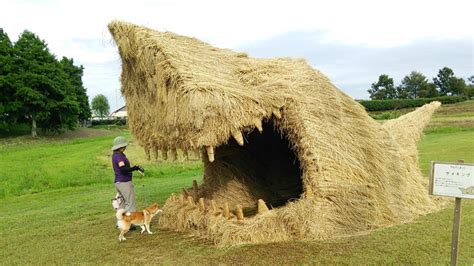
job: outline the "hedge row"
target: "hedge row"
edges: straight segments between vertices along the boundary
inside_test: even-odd
[[[125,118],[114,118],[116,119],[111,119],[95,120],[91,120],[91,124],[92,126],[99,125],[126,125],[127,121]]]
[[[368,100],[370,101],[362,100],[358,102],[363,105],[367,111],[377,111],[396,110],[404,108],[415,108],[434,101],[438,101],[444,104],[449,104],[466,101],[469,98],[465,96],[440,96],[442,97],[428,98],[406,99],[399,99],[377,100]]]

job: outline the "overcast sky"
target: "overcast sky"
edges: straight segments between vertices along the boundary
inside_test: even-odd
[[[473,16],[474,0],[418,1],[414,0],[374,1],[359,0],[355,1],[310,1],[288,0],[284,1],[232,0],[166,1],[138,0],[131,1],[111,0],[56,1],[52,0],[0,0],[0,25],[14,42],[23,30],[28,29],[46,41],[51,51],[59,57],[65,56],[74,58],[75,63],[85,66],[84,82],[90,99],[99,94],[106,94],[113,110],[124,104],[119,89],[120,59],[106,27],[111,20],[119,19],[161,30],[166,30],[200,39],[218,47],[244,51],[255,57],[287,56],[305,58],[314,67],[322,71],[342,90],[356,99],[368,98],[367,88],[384,72],[394,78],[396,84],[413,70],[420,71],[431,79],[444,65],[452,68],[457,76],[465,78],[474,74],[474,37]]]

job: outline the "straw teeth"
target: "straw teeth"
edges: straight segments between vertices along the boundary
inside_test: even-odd
[[[239,204],[238,203],[236,213],[238,221],[239,220],[243,220],[244,218],[243,210],[241,205]]]
[[[191,196],[187,189],[183,188],[181,193],[178,198],[173,192],[167,201],[175,202],[179,202],[181,206],[186,206],[186,211],[192,211],[198,209],[202,215],[210,215],[215,217],[219,216],[229,220],[233,219],[237,219],[237,221],[242,221],[246,218],[244,212],[244,207],[240,204],[236,204],[232,211],[228,202],[224,202],[222,206],[218,207],[217,202],[213,199],[208,200],[202,197],[197,197],[198,193],[198,186],[196,180],[193,180],[193,193]],[[264,200],[260,199],[257,202],[257,206],[255,210],[255,215],[261,215],[271,211],[267,206]],[[253,209],[255,205],[252,207],[247,206],[247,209]]]
[[[239,131],[233,131],[232,134],[233,137],[240,146],[243,146],[244,144],[243,136],[241,132]]]
[[[171,154],[173,162],[174,161],[176,161],[178,157],[177,151],[175,148],[171,150]]]
[[[202,198],[199,198],[198,203],[199,208],[201,211],[205,211],[206,209],[204,198],[200,197]]]
[[[213,162],[214,160],[214,148],[212,146],[208,146],[207,145],[206,150],[208,157],[209,162]]]
[[[215,200],[211,200],[211,206],[212,210],[214,213],[218,211],[218,208],[216,203]]]
[[[224,207],[224,214],[223,212],[224,217],[228,219],[229,217],[230,219],[230,211],[229,206],[227,202],[225,202]]]
[[[146,158],[149,162],[151,160],[150,149],[149,147],[145,147],[144,150],[145,150]]]
[[[193,180],[193,198],[197,200],[199,192],[199,188],[196,180]]]
[[[280,119],[281,119],[282,115],[281,117],[281,113],[280,110],[276,109],[272,111],[272,112],[275,117],[275,118]]]
[[[206,199],[199,196],[200,187],[195,179],[192,183],[192,188],[182,188],[181,193],[178,198],[173,192],[167,201],[175,202],[179,202],[182,206],[186,206],[186,211],[193,211],[197,209],[200,211],[201,215],[210,215],[216,217],[220,216],[226,219],[237,219],[238,221],[242,221],[246,218],[244,212],[245,207],[247,210],[247,215],[252,212],[255,216],[264,214],[271,211],[263,199],[258,199],[256,205],[249,204],[249,201],[245,205],[233,203],[234,209],[229,208],[231,206],[227,201],[223,201],[223,205],[219,206],[214,199]],[[247,217],[252,219],[252,214]],[[192,214],[196,216],[196,213]]]
[[[255,127],[257,128],[260,133],[262,133],[263,132],[262,121],[258,119],[255,119],[254,122]]]
[[[159,152],[159,151],[158,147],[154,146],[153,149],[153,155],[155,160],[158,160]]]
[[[258,213],[261,214],[269,211],[269,210],[265,202],[261,199],[259,199],[258,202]]]
[[[199,149],[195,149],[194,152],[195,157],[199,159],[200,157],[201,159],[201,154]]]
[[[188,196],[187,199],[187,204],[190,206],[194,206],[195,204],[194,205],[194,200],[192,196]]]

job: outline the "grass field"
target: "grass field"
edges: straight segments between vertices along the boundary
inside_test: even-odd
[[[328,241],[303,241],[240,246],[229,248],[218,248],[195,237],[158,229],[155,221],[152,225],[153,235],[141,235],[136,232],[131,232],[124,243],[117,243],[118,231],[114,228],[115,217],[109,201],[114,195],[110,162],[110,144],[115,135],[128,133],[116,130],[94,133],[70,135],[66,138],[46,138],[32,141],[29,137],[0,138],[0,238],[1,264],[75,264],[79,263],[108,264],[146,263],[151,264],[360,264],[449,264],[452,218],[452,207],[419,218],[412,222],[378,230],[369,234]],[[467,162],[474,162],[474,126],[465,125],[463,120],[472,116],[456,115],[466,113],[466,107],[462,106],[455,111],[446,112],[446,106],[437,113],[434,120],[442,120],[450,116],[454,123],[431,125],[419,146],[421,169],[426,176],[432,160],[451,161],[463,159]],[[161,203],[173,192],[178,192],[182,186],[191,186],[193,178],[199,180],[202,174],[202,164],[198,161],[171,163],[146,161],[142,151],[133,142],[126,152],[132,163],[144,165],[148,175],[134,178],[139,208],[155,201]],[[459,265],[473,265],[474,258],[474,201],[463,200],[462,222]]]

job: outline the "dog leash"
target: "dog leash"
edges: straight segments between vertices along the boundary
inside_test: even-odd
[[[143,206],[146,207],[148,202],[147,201],[147,193],[145,187],[144,183],[143,185],[142,183],[142,190],[144,199]]]

